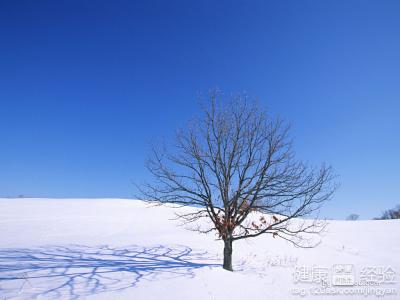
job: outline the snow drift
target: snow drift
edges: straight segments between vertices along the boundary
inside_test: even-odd
[[[319,246],[312,249],[297,248],[285,241],[266,236],[235,242],[233,256],[235,273],[226,271],[221,268],[223,243],[213,234],[202,235],[186,230],[173,220],[176,209],[164,206],[152,207],[140,201],[119,199],[0,199],[0,299],[178,299],[360,299],[372,298],[398,299],[400,290],[400,279],[396,276],[400,269],[400,221],[329,221],[328,227]]]

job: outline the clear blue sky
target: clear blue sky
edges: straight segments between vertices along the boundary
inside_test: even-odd
[[[198,111],[197,94],[217,86],[226,92],[245,91],[258,98],[270,111],[290,121],[298,157],[311,163],[328,162],[340,176],[341,188],[322,213],[329,218],[342,218],[354,212],[368,219],[400,202],[399,190],[400,184],[400,1],[178,1],[3,1],[0,8],[0,196],[75,197],[132,197],[135,189],[131,183],[148,177],[143,164],[150,140],[167,137]]]

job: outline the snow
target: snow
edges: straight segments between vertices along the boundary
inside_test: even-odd
[[[303,268],[328,268],[331,273],[334,265],[351,265],[357,277],[364,270],[390,267],[395,272],[400,273],[400,220],[376,221],[329,221],[327,231],[322,237],[322,243],[314,249],[300,249],[283,240],[264,235],[256,238],[234,242],[233,256],[235,273],[221,269],[223,243],[213,234],[203,235],[187,230],[173,219],[176,208],[163,206],[151,207],[142,201],[122,199],[0,199],[0,299],[189,299],[322,299],[373,299],[374,295],[367,296],[351,294],[343,295],[295,295],[295,291],[309,291],[322,285],[313,282],[295,282],[297,272]],[[400,275],[395,274],[395,278],[376,287],[398,295],[384,295],[383,299],[400,299]]]

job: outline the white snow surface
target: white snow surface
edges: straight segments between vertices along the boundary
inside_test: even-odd
[[[215,299],[244,300],[252,299],[400,299],[400,221],[329,221],[320,245],[311,249],[296,248],[286,241],[267,235],[234,242],[233,251],[234,272],[225,271],[221,268],[223,244],[213,233],[206,235],[187,230],[174,219],[177,208],[163,206],[151,207],[142,201],[123,199],[0,199],[0,299],[188,299],[192,300]],[[380,295],[371,294],[367,296],[354,292],[356,286],[334,286],[324,290],[317,278],[319,267],[331,278],[334,272],[351,271],[356,281],[363,276],[371,276],[371,280],[379,281],[380,285],[367,288]],[[323,290],[337,293],[332,295],[309,293]],[[360,290],[364,292],[367,287],[361,286]],[[306,293],[303,297],[295,293]]]

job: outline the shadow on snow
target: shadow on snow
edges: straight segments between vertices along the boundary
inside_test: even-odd
[[[0,249],[0,293],[4,299],[14,298],[23,299],[39,297],[53,299],[60,298],[75,299],[79,297],[103,292],[120,291],[135,286],[142,281],[150,281],[161,278],[186,277],[195,277],[194,270],[205,267],[211,267],[220,266],[215,259],[206,252],[195,251],[187,246],[166,246],[160,245],[153,247],[130,246],[121,248],[106,246],[100,246],[92,247],[80,245],[70,245],[66,246],[51,246],[29,249],[25,248],[7,249]]]

